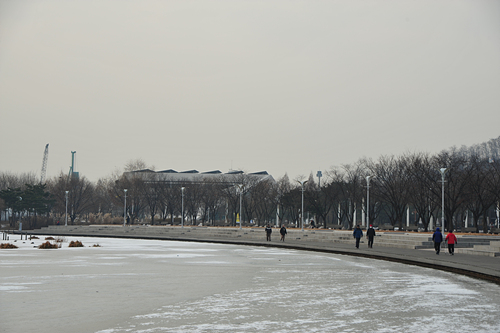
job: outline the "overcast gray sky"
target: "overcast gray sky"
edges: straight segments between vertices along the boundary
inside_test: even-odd
[[[68,172],[71,161],[71,151],[76,151],[76,171],[94,181],[124,167],[127,162],[139,158],[161,170],[168,169],[201,171],[239,169],[249,172],[268,171],[277,179],[287,173],[292,178],[369,157],[417,151],[435,153],[452,146],[471,145],[500,136],[500,1],[180,1],[0,1],[0,171],[18,173],[31,171],[40,173],[45,145],[49,142],[48,177]]]

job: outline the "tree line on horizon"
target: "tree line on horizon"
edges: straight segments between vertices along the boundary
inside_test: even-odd
[[[441,220],[442,200],[442,181],[441,168],[446,168],[444,187],[444,216],[446,229],[462,228],[467,217],[477,232],[482,229],[485,233],[497,218],[500,199],[500,137],[472,147],[451,148],[434,155],[423,153],[408,153],[398,156],[382,156],[375,160],[363,158],[354,163],[334,167],[326,171],[320,185],[312,175],[291,180],[286,174],[277,180],[259,181],[244,173],[232,175],[231,182],[214,179],[197,182],[160,180],[154,172],[126,178],[125,173],[117,173],[92,183],[85,177],[73,177],[62,174],[43,183],[32,173],[17,175],[0,171],[0,206],[2,221],[8,221],[9,227],[14,228],[21,220],[25,229],[36,228],[52,224],[64,224],[67,216],[68,224],[83,223],[124,224],[124,210],[126,224],[179,224],[181,220],[193,225],[237,225],[240,211],[243,225],[262,225],[279,223],[301,227],[302,193],[304,212],[302,220],[313,220],[323,228],[341,227],[351,229],[362,220],[362,216],[369,216],[368,224],[379,225],[388,224],[402,229],[410,210],[412,225],[420,225],[427,231],[431,221]],[[126,165],[125,171],[145,169],[147,164],[137,159]],[[367,185],[369,175],[369,192]]]

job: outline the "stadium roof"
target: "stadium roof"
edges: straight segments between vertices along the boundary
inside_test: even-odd
[[[200,173],[198,170],[176,171],[172,169],[157,171],[149,169],[143,169],[124,173],[124,176],[129,177],[140,176],[143,178],[147,178],[148,181],[154,181],[178,183],[189,182],[201,182],[212,179],[224,183],[237,184],[242,182],[244,178],[250,179],[255,181],[268,180],[275,181],[273,177],[266,171],[262,171],[253,173],[246,173],[240,170],[231,170],[226,173],[223,173],[219,170],[214,170]]]

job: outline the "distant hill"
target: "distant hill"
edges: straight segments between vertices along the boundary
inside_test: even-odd
[[[500,160],[500,135],[499,137],[482,143],[473,145],[469,147],[463,146],[458,149],[453,148],[449,150],[454,150],[461,154],[468,155],[477,155],[482,158],[487,159],[491,159],[496,161]]]

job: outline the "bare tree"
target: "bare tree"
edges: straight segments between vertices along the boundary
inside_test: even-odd
[[[156,173],[147,173],[143,179],[143,186],[140,187],[141,193],[140,193],[144,199],[145,204],[148,208],[149,214],[151,221],[151,225],[155,225],[155,217],[157,213],[163,202],[163,183],[160,182]]]
[[[320,186],[314,182],[314,178],[310,177],[306,187],[307,189],[307,193],[306,200],[307,198],[308,207],[314,215],[319,216],[319,217],[323,223],[323,226],[326,230],[327,226],[327,217],[333,209],[335,203],[338,202],[339,193],[338,189],[335,184],[331,179],[323,183],[323,186]]]
[[[201,210],[203,194],[202,184],[192,182],[186,183],[186,187],[185,196],[186,199],[185,204],[185,209],[187,214],[190,218],[193,225],[197,225],[197,218]]]
[[[129,177],[122,175],[120,179],[114,182],[114,186],[110,188],[111,192],[110,195],[115,205],[122,208],[125,203],[125,195],[127,196],[125,212],[127,216],[126,218],[130,220],[130,224],[134,224],[139,219],[144,216],[147,205],[143,195],[146,185],[144,180],[142,177],[133,175]],[[127,188],[127,192],[123,191]]]
[[[278,195],[277,187],[269,181],[264,180],[257,183],[252,187],[251,192],[251,196],[252,200],[259,223],[268,223],[272,220],[275,215]]]
[[[467,172],[465,179],[466,185],[464,193],[465,204],[468,210],[472,213],[477,232],[479,232],[479,221],[480,217],[483,217],[483,232],[488,232],[486,213],[495,203],[497,198],[494,193],[489,187],[489,178],[492,174],[490,170],[493,166],[486,160],[475,155],[469,157],[468,163],[470,166],[463,171]]]
[[[216,181],[212,179],[208,179],[203,182],[201,195],[202,211],[202,221],[205,222],[206,221],[210,224],[214,225],[217,213],[222,205],[223,201],[221,197],[220,184]]]
[[[426,231],[428,231],[428,229],[431,218],[435,213],[439,207],[438,202],[440,201],[434,199],[433,188],[439,187],[436,183],[436,172],[434,166],[431,162],[430,155],[421,153],[423,154],[415,154],[407,157],[410,159],[408,167],[408,171],[410,175],[410,188],[408,192],[410,202],[415,209]]]
[[[435,183],[439,185],[431,191],[433,191],[436,201],[441,202],[442,195],[441,192],[441,177],[439,171],[440,168],[447,168],[447,171],[445,175],[445,203],[444,207],[445,215],[446,229],[453,228],[453,219],[457,211],[463,207],[465,202],[465,193],[466,187],[469,182],[468,178],[471,176],[471,171],[472,164],[468,162],[468,157],[453,150],[449,152],[442,152],[433,159],[433,163],[435,171]]]
[[[289,178],[287,174],[284,175],[284,176],[277,180],[277,195],[278,217],[282,224],[285,219],[287,215],[286,197],[289,192],[291,191],[292,187],[290,183]]]
[[[364,166],[359,162],[353,165],[346,164],[339,168],[333,168],[326,174],[331,180],[338,192],[337,191],[339,206],[339,219],[345,219],[347,222],[349,230],[353,228],[354,218],[354,212],[357,206],[361,207],[362,198],[364,193],[362,187],[362,177],[364,173]]]
[[[136,160],[131,160],[126,163],[124,170],[125,168],[125,172],[129,172],[143,170],[149,170],[154,171],[155,169],[155,167],[153,165],[149,166],[147,166],[146,162],[141,159],[134,159]]]
[[[376,163],[368,165],[370,172],[376,177],[377,191],[380,198],[387,204],[383,206],[393,226],[398,224],[400,229],[402,228],[402,220],[409,201],[409,195],[408,190],[410,183],[410,176],[408,170],[408,160],[406,157],[382,156]]]
[[[66,191],[68,191],[67,208],[68,206],[68,215],[70,219],[70,223],[74,224],[75,220],[90,210],[92,206],[92,198],[94,191],[94,185],[84,177],[72,177],[68,178],[65,174],[61,173],[59,177],[48,183],[49,188],[56,201],[55,208],[61,211],[65,212],[66,202]]]

